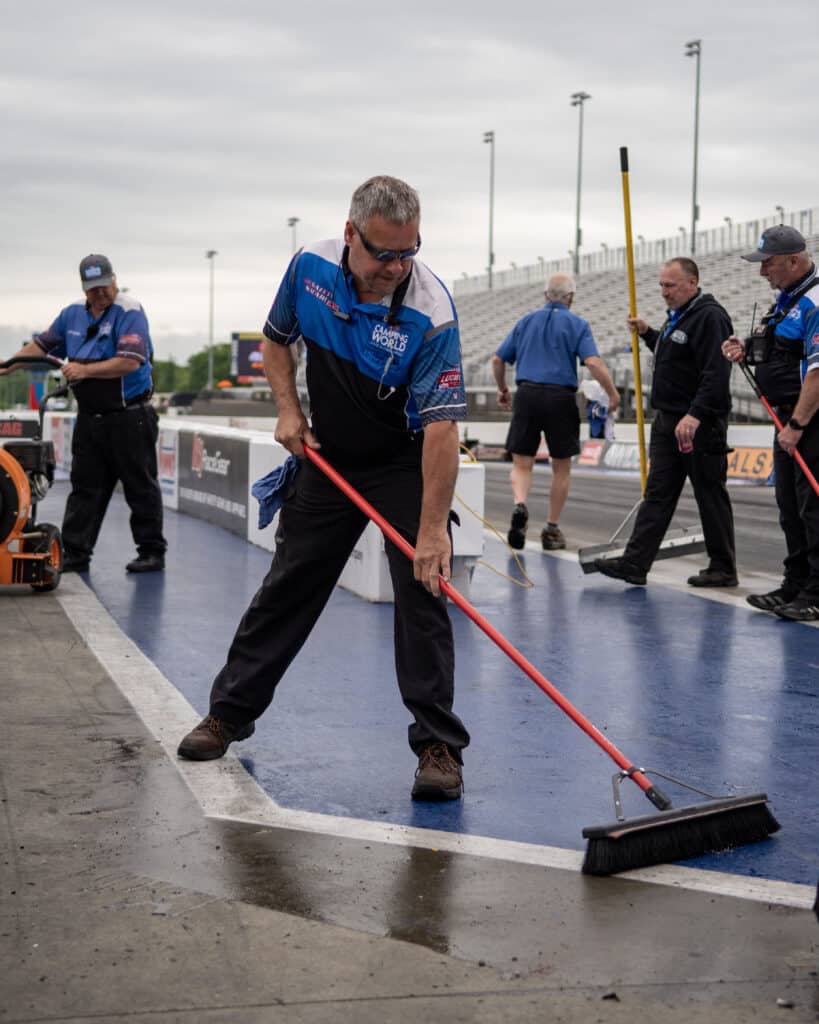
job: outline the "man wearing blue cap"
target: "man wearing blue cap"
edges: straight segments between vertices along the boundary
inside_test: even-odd
[[[90,254],[81,261],[79,269],[85,299],[65,307],[51,325],[15,355],[35,356],[45,354],[66,360],[61,369],[77,400],[78,412],[72,439],[71,491],[67,501],[62,529],[64,552],[63,572],[87,571],[110,497],[119,481],[131,513],[131,528],[138,556],[126,565],[127,572],[150,572],[164,569],[163,509],[157,473],[156,443],[158,434],[158,417],[150,402],[153,386],[151,365],[153,353],[147,318],[141,305],[132,295],[120,293],[111,263],[104,255]]]
[[[744,340],[732,335],[722,345],[725,358],[754,365],[757,386],[773,407],[784,428],[775,435],[773,448],[776,498],[787,550],[782,584],[770,593],[749,595],[746,600],[753,606],[793,621],[819,620],[819,497],[792,455],[797,449],[815,477],[819,474],[819,384],[819,337],[819,278],[802,234],[791,226],[780,224],[764,230],[756,250],[741,257],[760,264],[760,273],[777,293],[776,299],[751,336]]]

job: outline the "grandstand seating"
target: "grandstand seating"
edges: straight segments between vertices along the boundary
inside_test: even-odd
[[[466,382],[470,388],[492,385],[490,359],[492,354],[520,317],[543,305],[543,282],[457,295]],[[579,274],[573,311],[589,321],[599,349],[612,372],[618,388],[627,390],[633,380],[633,370],[630,336],[624,324],[628,309],[628,289],[626,269],[619,268]],[[704,290],[712,292],[731,314],[736,334],[746,336],[755,317],[757,322],[771,302],[772,294],[767,282],[759,276],[758,267],[741,260],[737,249],[696,257]],[[635,274],[638,312],[651,324],[659,325],[666,314],[657,283],[661,262],[638,265]],[[765,419],[766,415],[742,374],[735,370],[731,380],[735,413],[738,418]],[[644,391],[651,385],[651,354],[641,345],[641,377]],[[816,253],[819,235],[808,236],[808,249]]]

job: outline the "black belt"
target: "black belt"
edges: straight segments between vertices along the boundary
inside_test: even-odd
[[[96,417],[102,417],[121,412],[128,409],[151,406],[151,392],[144,392],[125,401],[124,405],[116,408],[94,411],[80,409],[87,414]]]
[[[124,405],[127,407],[138,406],[148,404],[151,397],[151,391],[146,391],[139,395],[126,400]]]
[[[516,381],[517,386],[526,386],[547,389],[557,389],[563,391],[567,391],[573,394],[576,392],[576,388],[571,386],[548,383],[544,383],[536,382],[524,379],[520,379]]]

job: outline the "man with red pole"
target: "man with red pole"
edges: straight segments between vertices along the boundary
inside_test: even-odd
[[[787,550],[782,585],[769,593],[748,595],[747,600],[753,606],[792,621],[819,621],[819,495],[816,491],[816,477],[819,472],[819,375],[819,308],[819,277],[802,235],[795,228],[782,224],[764,230],[756,250],[741,257],[750,262],[760,262],[760,273],[777,293],[776,299],[751,336],[744,340],[732,335],[721,346],[726,359],[755,367],[755,389],[778,423],[773,445],[776,498]]]

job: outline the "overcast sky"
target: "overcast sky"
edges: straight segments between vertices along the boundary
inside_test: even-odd
[[[651,238],[674,234],[691,219],[695,60],[683,56],[687,40],[702,39],[699,187],[701,229],[772,215],[777,204],[791,211],[819,205],[815,0],[792,0],[785,8],[754,2],[602,2],[568,3],[417,0],[399,5],[359,5],[327,0],[288,4],[259,0],[154,0],[92,7],[42,0],[26,5],[4,3],[0,51],[1,195],[0,354],[8,354],[79,294],[78,261],[90,251],[108,254],[120,279],[146,306],[158,357],[184,361],[208,339],[209,265],[204,252],[215,248],[215,341],[227,340],[233,330],[259,330],[292,250],[291,217],[298,217],[297,243],[340,234],[354,186],[376,172],[404,177],[421,192],[423,258],[444,281],[485,272],[488,244],[489,150],[482,133],[496,132],[495,215],[496,270],[566,255],[573,244],[579,111],[570,105],[571,92],[586,91],[582,205],[584,251],[624,244],[619,147],[629,146],[633,232]]]

